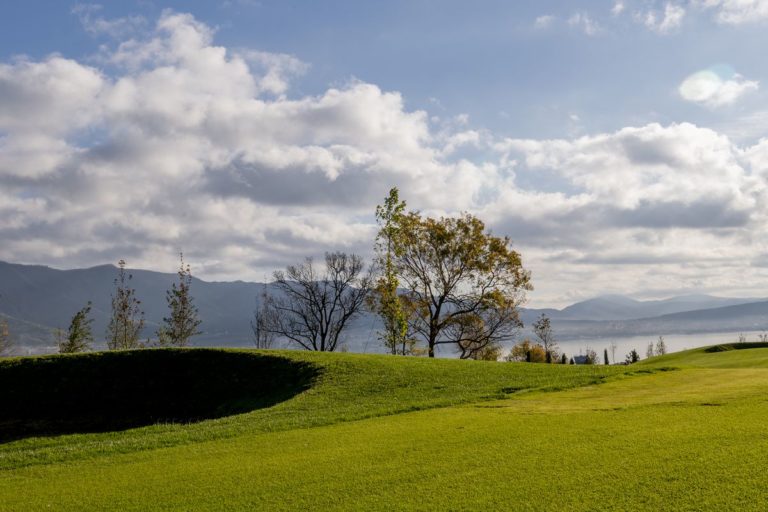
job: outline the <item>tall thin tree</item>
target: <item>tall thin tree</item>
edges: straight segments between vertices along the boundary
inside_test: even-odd
[[[57,330],[57,334],[59,349],[59,353],[74,353],[83,352],[89,349],[93,340],[91,323],[94,321],[89,316],[93,304],[89,301],[86,306],[77,312],[73,317],[67,332]]]
[[[160,345],[167,345],[183,347],[188,345],[191,337],[203,333],[198,329],[202,322],[198,317],[198,310],[194,303],[190,291],[192,280],[191,268],[189,264],[185,264],[182,253],[180,253],[180,266],[178,272],[178,284],[172,283],[172,289],[166,292],[166,300],[171,314],[163,319],[163,324],[157,333]]]
[[[251,324],[253,336],[253,341],[256,347],[260,349],[267,349],[272,348],[276,340],[277,336],[273,329],[278,321],[276,310],[270,306],[270,298],[268,293],[267,284],[265,279],[260,301],[258,301]]]
[[[546,360],[547,363],[551,363],[553,359],[556,359],[558,346],[551,326],[551,320],[544,314],[541,315],[532,325],[534,334],[537,336],[544,347]]]
[[[125,270],[126,262],[121,259],[118,263],[118,276],[114,279],[115,289],[111,303],[111,316],[106,333],[108,349],[113,350],[133,349],[141,347],[139,339],[144,326],[144,312],[140,309],[141,301],[136,298],[135,290],[130,285],[133,276]]]
[[[376,207],[375,216],[380,228],[376,238],[375,247],[376,257],[375,262],[381,274],[374,285],[371,297],[374,309],[382,319],[383,329],[378,336],[390,353],[405,355],[413,351],[413,340],[409,339],[407,318],[402,298],[398,294],[399,281],[394,261],[395,242],[399,234],[400,220],[406,207],[405,201],[400,201],[397,187],[391,189],[383,204]]]

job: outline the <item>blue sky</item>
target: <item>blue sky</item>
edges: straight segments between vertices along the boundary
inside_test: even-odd
[[[768,71],[758,56],[768,44],[768,32],[763,24],[718,25],[713,11],[689,8],[679,27],[660,34],[637,19],[639,15],[662,10],[666,2],[628,2],[620,15],[611,14],[615,1],[570,2],[542,1],[535,2],[430,0],[386,1],[212,1],[156,2],[140,1],[102,2],[92,16],[110,19],[142,15],[149,23],[167,9],[190,13],[216,30],[216,43],[232,48],[247,47],[293,55],[310,64],[312,70],[295,82],[292,95],[314,94],[354,78],[403,93],[407,108],[425,109],[438,115],[467,113],[474,125],[513,137],[563,137],[579,132],[614,130],[627,125],[657,121],[665,123],[686,121],[709,125],[724,125],[735,115],[747,113],[765,103],[763,95],[755,95],[724,111],[703,108],[680,100],[677,89],[686,75],[712,67],[764,82]],[[71,58],[86,58],[110,36],[89,34],[84,28],[72,2],[28,0],[7,2],[0,23],[0,46],[4,60],[23,53],[37,59],[55,51]],[[597,26],[595,35],[586,35],[582,26],[567,23],[577,14],[586,14]],[[549,15],[552,19],[546,27],[538,27],[535,20]]]
[[[125,258],[134,266],[171,270],[174,252],[182,247],[197,265],[199,276],[215,279],[256,279],[296,257],[336,248],[369,253],[372,209],[391,185],[398,185],[410,204],[436,215],[468,210],[485,218],[495,232],[511,235],[534,275],[533,305],[559,305],[600,293],[630,293],[643,298],[690,292],[761,296],[768,252],[765,175],[768,171],[766,68],[762,48],[768,47],[768,0],[533,2],[483,1],[228,1],[166,2],[138,0],[95,4],[54,1],[10,1],[0,7],[0,186],[0,259],[72,268]]]

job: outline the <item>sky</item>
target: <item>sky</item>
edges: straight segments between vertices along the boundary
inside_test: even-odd
[[[173,272],[182,249],[196,276],[209,280],[265,280],[274,270],[333,249],[370,256],[376,229],[372,213],[394,185],[411,208],[436,216],[469,212],[480,217],[495,235],[509,236],[534,278],[529,306],[558,307],[601,294],[620,293],[643,299],[691,293],[768,297],[768,92],[768,0],[477,1],[433,0],[344,1],[250,0],[69,2],[61,0],[6,0],[0,7],[0,260],[75,269],[125,259],[130,267]]]

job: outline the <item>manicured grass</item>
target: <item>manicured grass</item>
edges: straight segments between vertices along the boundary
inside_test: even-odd
[[[644,360],[636,365],[640,367],[650,367],[671,366],[693,368],[768,368],[768,348],[753,348],[756,344],[746,344],[733,344],[698,348],[655,357]]]
[[[3,510],[530,510],[690,510],[737,511],[764,510],[768,497],[768,420],[768,369],[762,368],[762,352],[732,351],[752,355],[757,368],[731,368],[730,351],[701,356],[697,351],[657,359],[657,366],[675,360],[687,369],[616,375],[607,382],[559,391],[515,393],[508,398],[330,424],[314,428],[284,428],[273,432],[244,431],[236,436],[130,453],[91,454],[82,460],[25,467],[0,473],[0,496]],[[527,377],[550,373],[560,380],[569,367],[419,361],[391,358],[395,365],[412,365],[397,375],[426,392],[425,380],[408,376],[421,370],[439,375],[442,364],[479,386],[494,372],[520,372]],[[325,380],[337,366],[370,364],[360,401],[376,403],[384,388],[393,396],[413,398],[410,390],[393,391],[387,383],[374,384],[377,378],[393,375],[394,369],[374,371],[378,358],[339,356],[326,369]],[[361,377],[353,372],[338,378],[337,398],[344,394],[343,385]],[[445,376],[442,392],[460,392]],[[323,389],[319,386],[273,409]],[[693,368],[704,360],[710,368]]]
[[[285,359],[303,367],[310,366],[318,373],[309,389],[272,407],[258,409],[248,413],[189,424],[159,424],[125,431],[31,438],[0,445],[0,470],[32,465],[71,461],[119,453],[126,453],[262,433],[306,428],[404,412],[502,398],[514,393],[534,389],[557,390],[599,382],[609,376],[625,372],[626,368],[598,366],[572,366],[478,362],[351,354],[322,354],[292,351],[271,351],[203,350],[196,349],[178,352],[168,351],[143,351],[132,353],[141,359],[168,354],[196,354],[207,357],[218,372],[226,375],[230,373],[221,354],[240,355],[247,360],[257,356],[279,358],[282,368]],[[96,354],[71,357],[53,356],[42,358],[27,358],[29,370],[53,364],[111,362],[111,358]],[[49,381],[40,382],[25,378],[14,371],[17,379],[35,388],[38,396],[53,385]],[[17,368],[24,358],[0,362],[0,376]],[[194,401],[194,391],[184,386],[176,390],[187,401]],[[198,356],[195,368],[204,363]],[[255,372],[254,378],[260,380],[261,376]],[[199,387],[206,386],[203,377]],[[92,386],[105,386],[94,381]]]

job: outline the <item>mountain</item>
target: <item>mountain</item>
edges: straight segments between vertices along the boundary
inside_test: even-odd
[[[686,295],[663,300],[641,301],[618,295],[607,295],[576,303],[563,309],[521,309],[521,317],[527,329],[542,312],[549,316],[559,340],[602,337],[685,333],[743,331],[768,329],[768,302],[754,299],[724,298],[705,295]],[[53,328],[66,328],[74,313],[91,300],[94,337],[101,346],[108,321],[117,268],[109,264],[86,269],[58,270],[43,266],[15,264],[0,262],[0,316],[7,320],[16,342],[24,354],[55,351],[52,335]],[[193,277],[191,290],[201,318],[203,334],[193,338],[193,344],[200,346],[247,346],[251,344],[250,321],[260,296],[265,292],[277,293],[273,285],[253,282],[207,282]],[[145,337],[152,336],[167,313],[165,293],[177,279],[177,275],[136,269],[128,271],[133,277],[131,282],[146,314]],[[352,351],[381,352],[382,348],[376,337],[380,322],[374,314],[364,314],[351,324],[346,335],[347,346]]]
[[[88,302],[92,302],[93,331],[97,346],[102,345],[111,309],[111,300],[118,269],[111,264],[84,269],[58,270],[43,266],[15,264],[0,262],[0,315],[7,320],[16,344],[25,352],[35,353],[55,350],[52,332],[55,328],[67,328],[73,315]],[[203,334],[193,338],[192,344],[199,346],[247,346],[251,344],[252,332],[250,322],[260,297],[264,292],[277,293],[271,284],[238,281],[232,282],[208,282],[192,277],[191,292],[203,323],[201,327]],[[166,292],[178,278],[176,274],[130,269],[131,278],[130,284],[134,289],[147,319],[143,337],[153,336],[167,312]],[[375,341],[377,318],[365,315],[352,323],[347,334],[350,341],[350,349],[361,350],[378,345]]]
[[[628,320],[654,317],[690,311],[703,310],[752,303],[761,300],[753,298],[726,298],[707,295],[684,295],[661,300],[640,301],[621,295],[605,295],[576,303],[561,310],[526,310],[534,312],[538,316],[542,312],[554,320],[599,321]],[[529,312],[526,317],[531,317]]]

